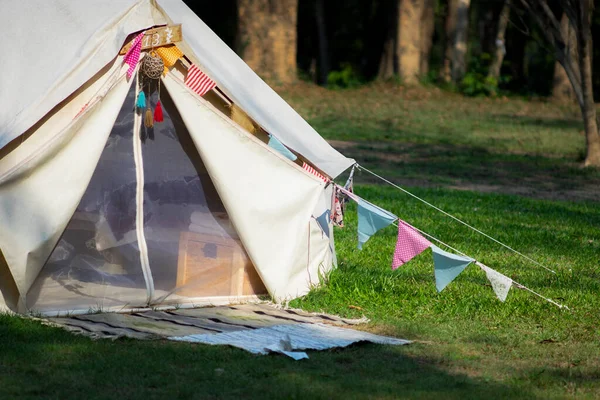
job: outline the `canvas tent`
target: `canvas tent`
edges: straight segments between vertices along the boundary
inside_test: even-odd
[[[243,62],[180,0],[57,0],[45,2],[26,0],[13,3],[0,16],[4,34],[0,49],[0,166],[0,308],[21,312],[53,312],[126,309],[158,305],[215,303],[233,301],[267,292],[280,301],[305,294],[334,263],[333,229],[329,220],[333,194],[332,185],[302,168],[304,162],[332,179],[355,162],[337,152]],[[154,89],[147,100],[155,107],[160,95],[165,120],[148,131],[134,105],[140,90],[136,73],[128,80],[121,48],[139,33],[151,28],[181,23],[183,40],[175,44],[186,56],[160,79],[160,94]],[[201,98],[184,83],[190,64],[197,65],[218,87]],[[299,157],[293,162],[266,144],[271,134]],[[233,116],[236,109],[251,128]]]

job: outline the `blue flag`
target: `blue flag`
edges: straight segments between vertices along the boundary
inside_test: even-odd
[[[430,245],[433,253],[436,283],[436,287],[439,293],[460,274],[469,264],[475,260],[471,258],[447,252],[434,245]]]
[[[399,218],[393,214],[374,205],[364,200],[359,198],[357,202],[358,204],[358,248],[362,249],[363,244],[367,242],[369,238],[379,230],[386,227]]]
[[[268,144],[269,146],[270,147],[276,150],[281,154],[292,161],[295,161],[298,157],[294,154],[278,140],[275,136],[271,135],[270,136]]]
[[[329,224],[331,212],[330,210],[326,210],[324,213],[319,216],[319,217],[315,218],[318,223],[327,237],[330,238]]]

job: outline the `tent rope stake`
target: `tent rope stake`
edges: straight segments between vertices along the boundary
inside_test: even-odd
[[[474,227],[454,216],[419,197],[381,176],[358,164],[356,164],[359,169],[367,172],[408,195],[416,199],[467,227],[491,240],[526,259],[538,266],[543,268],[556,275],[556,272],[536,261],[524,254],[501,242],[478,229]]]

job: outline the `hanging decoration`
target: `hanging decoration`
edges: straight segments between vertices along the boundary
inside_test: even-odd
[[[163,72],[164,68],[164,63],[161,57],[155,51],[151,51],[146,54],[142,60],[140,68],[141,71],[144,76],[150,79],[155,80],[160,78]]]
[[[398,237],[391,268],[396,269],[429,247],[432,249],[435,273],[436,287],[439,293],[450,283],[468,266],[473,263],[480,267],[486,274],[498,299],[503,302],[506,300],[508,293],[513,285],[563,309],[570,308],[542,295],[479,262],[447,244],[399,219],[395,215],[368,202],[347,189],[336,184],[334,194],[336,198],[338,193],[358,203],[358,248],[362,249],[363,244],[375,233],[379,230],[398,220]],[[451,249],[461,255],[445,251],[434,245],[420,233],[431,239]],[[332,202],[332,212],[336,210],[335,202]]]
[[[354,184],[354,176],[356,165],[356,164],[352,166],[351,171],[347,180],[344,186],[344,189],[350,192],[354,192],[353,186]]]
[[[144,31],[135,38],[132,45],[129,49],[125,55],[124,59],[124,63],[129,65],[127,72],[127,79],[130,79],[139,61],[141,50],[142,44],[142,40],[144,36]]]
[[[467,257],[447,252],[432,244],[431,247],[433,253],[436,283],[436,287],[439,293],[460,274],[470,263],[475,261],[473,258]]]
[[[211,90],[216,86],[216,83],[209,78],[206,74],[199,69],[196,65],[192,64],[189,68],[184,82],[189,88],[201,97]]]
[[[490,268],[479,262],[476,262],[476,265],[480,267],[486,274],[487,278],[491,284],[494,291],[499,300],[503,302],[506,300],[508,294],[513,283],[512,279]]]
[[[419,233],[410,225],[404,221],[399,219],[398,222],[398,235],[392,263],[392,269],[396,269],[424,251],[432,245],[428,240]]]
[[[160,88],[161,84],[160,79],[164,69],[164,63],[162,59],[156,51],[152,50],[145,55],[140,64],[139,77],[140,91],[136,103],[136,108],[141,111],[145,108],[144,117],[144,126],[146,129],[153,128],[155,123],[159,123],[164,121],[163,111],[160,99]],[[158,97],[155,110],[152,110],[150,98],[155,86],[158,92]],[[154,131],[151,129],[141,133],[141,141],[145,142],[146,137],[154,141]],[[148,96],[145,93],[147,90]]]
[[[306,170],[308,172],[316,176],[326,182],[328,181],[328,178],[323,175],[311,166],[305,162],[303,162],[302,168]]]
[[[324,233],[328,238],[331,238],[329,227],[330,215],[331,211],[330,210],[326,210],[318,217],[314,217],[317,222],[320,226]]]
[[[137,98],[136,107],[137,109],[142,110],[146,107],[146,97],[143,88],[141,88]]]
[[[154,124],[152,111],[150,107],[149,106],[146,110],[144,120],[144,124],[146,128],[152,128]],[[151,140],[154,138],[150,137],[152,134],[151,132],[149,136]]]
[[[292,161],[295,161],[298,157],[294,154],[285,146],[274,136],[273,135],[269,135],[269,137],[268,146],[277,151],[281,154],[287,158]]]
[[[379,230],[386,227],[394,222],[398,218],[393,214],[370,203],[363,199],[359,198],[358,203],[358,248],[362,249],[363,245],[369,240],[369,238]]]
[[[163,75],[165,75],[176,63],[183,55],[180,49],[175,45],[166,46],[158,47],[156,51],[163,61],[164,65]]]
[[[344,212],[342,206],[342,202],[340,199],[340,192],[336,187],[334,197],[334,206],[332,212],[332,221],[334,225],[343,228],[344,226]]]
[[[162,108],[161,104],[160,99],[159,99],[155,108],[154,115],[154,121],[155,123],[159,123],[164,121]]]

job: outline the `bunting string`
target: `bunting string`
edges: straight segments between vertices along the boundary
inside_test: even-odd
[[[523,289],[540,298],[562,309],[569,309],[569,307],[558,303],[553,300],[546,297],[519,283],[511,279],[488,267],[457,249],[440,240],[433,236],[411,225],[404,221],[401,221],[406,225],[417,232],[433,240],[454,251],[464,257],[469,259],[482,269],[483,271],[490,270],[499,275],[500,276],[504,277],[511,282],[511,286],[513,285],[518,288]],[[343,193],[347,195],[355,201],[360,204],[362,199],[355,194],[351,192],[336,184],[336,188]],[[446,281],[442,282],[440,280],[439,284],[438,291],[440,291],[454,278],[450,277],[445,277]],[[398,220],[398,218],[390,213],[390,217],[394,217],[395,221],[390,223],[398,228],[398,223],[394,222]],[[432,249],[436,248],[438,253],[446,253],[433,245],[431,245]],[[394,186],[397,186],[383,178],[381,178],[385,181]],[[424,200],[422,200],[408,192],[407,193],[426,203]],[[507,292],[506,292],[501,300],[502,302],[505,299]],[[461,266],[452,266],[451,264],[450,268],[459,268]],[[452,257],[452,254],[446,254],[446,259],[448,256]],[[461,268],[465,268],[469,264],[466,264]],[[451,276],[456,273],[450,273]],[[444,278],[440,275],[440,279]],[[497,288],[494,288],[495,293]],[[400,188],[401,191],[405,189]],[[467,260],[461,260],[466,262]],[[497,293],[497,296],[501,297]],[[438,282],[435,283],[438,285]],[[361,247],[359,244],[359,248]],[[360,243],[360,236],[359,241]]]
[[[433,236],[409,224],[404,221],[409,226],[416,231],[433,240],[454,251],[463,256],[468,257],[470,257],[469,256],[462,252],[447,244]],[[393,223],[394,226],[398,227],[398,223]]]
[[[565,305],[560,304],[548,298],[519,283],[513,280],[512,280],[514,285],[519,289],[523,289],[530,292],[531,293],[540,298],[555,305],[561,309],[565,309],[569,310],[569,307]],[[488,267],[478,261],[474,262],[481,268],[481,266]]]
[[[447,216],[480,234],[526,259],[538,266],[543,268],[556,275],[556,272],[536,261],[524,254],[501,242],[478,229],[474,227],[454,216],[419,197],[379,175],[362,166],[357,164],[359,170],[363,170],[378,178],[383,181],[399,190]]]

